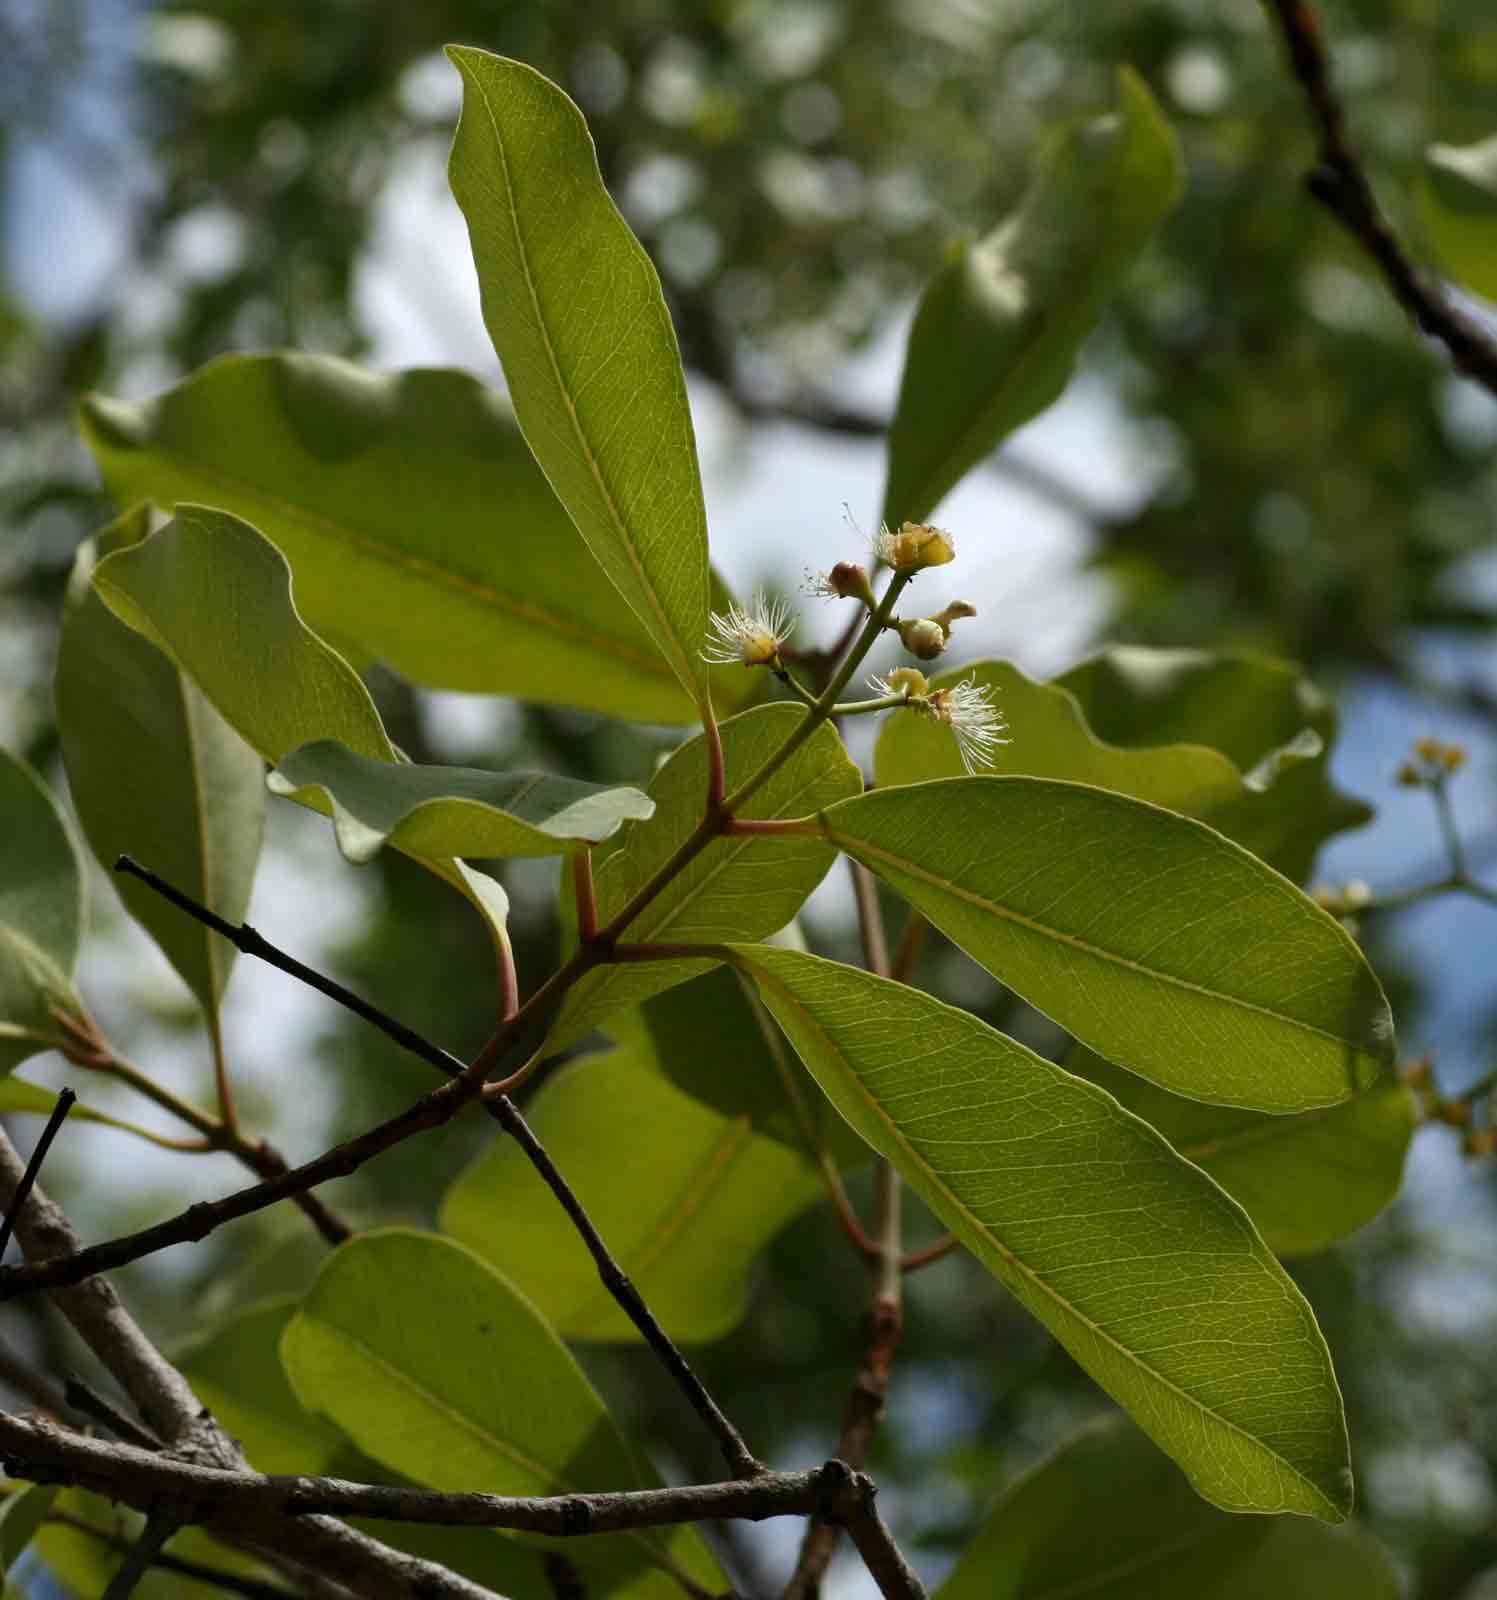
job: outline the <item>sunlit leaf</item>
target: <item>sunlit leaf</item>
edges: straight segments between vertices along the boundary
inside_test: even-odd
[[[1351,1526],[1332,1528],[1303,1516],[1243,1517],[1217,1510],[1200,1499],[1170,1461],[1123,1418],[1111,1417],[1087,1428],[1005,1492],[936,1595],[936,1600],[1171,1600],[1386,1600],[1396,1600],[1403,1590],[1390,1559],[1366,1534]]]
[[[449,182],[467,221],[486,325],[505,370],[520,426],[545,475],[603,570],[635,612],[695,702],[706,704],[706,669],[700,654],[707,628],[708,592],[706,521],[692,425],[677,344],[656,271],[604,188],[591,138],[579,110],[562,91],[528,65],[472,48],[452,46],[447,53],[464,78],[464,99],[449,166]]]
[[[1100,1055],[1176,1092],[1220,1104],[1284,1113],[1340,1102],[1377,1079],[1393,1060],[1392,1019],[1374,973],[1341,925],[1254,856],[1200,823],[1102,789],[1027,777],[976,777],[877,791],[831,806],[819,819],[826,838],[869,866],[995,976]]]
[[[299,1301],[289,1296],[267,1301],[236,1312],[177,1356],[174,1362],[221,1426],[238,1441],[254,1469],[268,1473],[320,1474],[327,1471],[344,1444],[344,1436],[321,1416],[303,1406],[291,1388],[277,1353],[280,1339],[296,1311]]]
[[[1098,1089],[1054,1066],[976,1019],[902,984],[802,953],[739,945],[734,950],[804,1061],[838,1109],[974,1254],[1181,1466],[1199,1493],[1225,1509],[1297,1512],[1336,1521],[1347,1515],[1351,1492],[1344,1418],[1331,1363],[1312,1312],[1237,1205],[1153,1131]]]
[[[1081,347],[1152,232],[1177,201],[1183,185],[1182,160],[1175,137],[1142,81],[1127,68],[1118,75],[1118,110],[1075,129],[1050,145],[1019,208],[986,237],[957,247],[921,299],[910,334],[898,404],[889,435],[889,466],[882,518],[891,525],[924,519],[964,475],[1006,436],[1052,403],[1063,390]]]
[[[1206,1104],[1165,1091],[1077,1046],[1066,1058],[1067,1069],[1109,1090],[1122,1104],[1160,1131],[1180,1153],[1204,1170],[1245,1208],[1267,1245],[1281,1256],[1319,1252],[1371,1220],[1395,1198],[1401,1183],[1408,1146],[1419,1117],[1411,1090],[1395,1079],[1386,1079],[1339,1105],[1283,1116]]]
[[[114,614],[157,646],[191,678],[221,716],[266,761],[274,765],[299,747],[319,740],[335,740],[358,756],[389,764],[399,760],[366,687],[346,661],[303,622],[292,592],[292,573],[280,552],[254,528],[230,514],[202,507],[180,506],[174,520],[140,544],[107,556],[94,572],[95,587]],[[496,944],[507,944],[507,899],[500,885],[459,861],[431,862],[431,868],[460,890],[478,910]],[[331,805],[314,791],[304,802],[325,812]]]
[[[131,854],[229,921],[241,920],[250,895],[262,837],[265,800],[263,763],[187,677],[152,643],[116,618],[90,582],[97,559],[141,541],[149,530],[146,515],[139,510],[82,547],[76,557],[65,607],[55,684],[60,740],[72,798],[90,848],[107,869],[122,854]],[[215,1014],[235,955],[234,947],[131,877],[112,879],[131,915],[149,932],[210,1017]]]
[[[695,721],[698,711],[632,611],[612,587],[583,579],[593,566],[586,546],[534,462],[506,398],[462,372],[435,368],[377,375],[327,355],[279,352],[219,358],[147,403],[92,396],[81,408],[83,433],[117,501],[200,502],[234,513],[261,529],[285,555],[295,575],[298,602],[312,627],[431,687],[508,695],[655,722]],[[734,708],[752,695],[750,674],[711,673],[717,703]]]
[[[735,938],[762,938],[786,926],[825,874],[835,855],[820,839],[793,836],[739,836],[711,841],[621,932],[627,942],[715,942]],[[705,743],[699,736],[678,749],[653,778],[647,791],[658,809],[651,821],[633,826],[596,872],[596,893],[600,925],[610,922],[692,834],[702,819],[707,777]],[[742,806],[746,818],[789,818],[810,813],[861,789],[861,777],[833,729],[825,724]],[[558,1048],[608,1017],[704,970],[707,962],[681,960],[618,965],[587,975],[570,991],[553,1030],[552,1048]],[[784,743],[806,713],[784,703],[755,709],[721,725],[729,789],[751,777]]]
[[[280,1350],[293,1389],[307,1408],[325,1414],[367,1454],[428,1488],[528,1495],[655,1486],[573,1358],[527,1299],[469,1250],[439,1235],[390,1230],[359,1236],[332,1255],[282,1338]],[[693,1529],[613,1536],[607,1541],[621,1570],[674,1563],[719,1593],[723,1577]]]

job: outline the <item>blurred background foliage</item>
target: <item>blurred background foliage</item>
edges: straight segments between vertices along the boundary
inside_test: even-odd
[[[1329,693],[1392,694],[1434,719],[1458,707],[1476,738],[1471,786],[1491,783],[1493,544],[1497,403],[1452,377],[1301,186],[1313,144],[1266,16],[1255,0],[715,0],[430,0],[396,7],[373,0],[0,0],[0,123],[7,278],[0,282],[0,718],[8,742],[56,776],[50,681],[58,608],[74,546],[110,514],[70,416],[83,391],[150,393],[219,353],[286,345],[360,358],[371,345],[355,287],[383,196],[412,154],[446,148],[456,99],[440,45],[467,41],[528,61],[567,87],[587,112],[605,177],[660,267],[688,366],[743,431],[791,423],[816,442],[877,434],[886,419],[850,403],[837,373],[898,324],[952,235],[987,230],[1015,199],[1046,131],[1109,100],[1117,64],[1139,68],[1180,130],[1189,188],[1088,352],[1085,372],[1133,444],[1137,490],[1123,506],[1095,501],[1086,478],[1015,447],[997,463],[1010,480],[1086,524],[1108,641],[1255,649],[1304,662]],[[1347,1397],[1365,1516],[1429,1599],[1497,1593],[1497,1397],[1488,1350],[1497,1294],[1490,1173],[1447,1161],[1444,1210],[1404,1203],[1345,1245],[1295,1268],[1324,1318]],[[935,1572],[1001,1485],[1102,1400],[976,1267],[952,1258],[913,1279],[908,1335],[875,1464],[900,1531],[921,1536]],[[1428,141],[1470,142],[1497,129],[1497,16],[1487,0],[1334,0],[1323,8],[1354,130],[1385,203],[1419,249],[1410,182]],[[820,1210],[776,1240],[742,1326],[700,1354],[710,1384],[776,1463],[818,1460],[833,1440],[858,1341],[862,1272]],[[325,933],[338,975],[461,1053],[484,1037],[490,1003],[484,947],[460,902],[401,857],[384,855]],[[298,1157],[395,1109],[427,1086],[423,1070],[351,1022],[294,999],[242,1026],[261,1053],[246,1106]],[[292,1218],[265,1218],[126,1278],[157,1330],[180,1339],[247,1295],[301,1285],[317,1259]],[[519,707],[463,759],[635,780],[669,740],[576,713]],[[205,1056],[182,998],[128,975],[117,912],[102,885],[94,899],[105,936],[90,969],[121,1042],[202,1084]],[[349,1211],[430,1220],[449,1178],[488,1135],[472,1122],[399,1148],[337,1195]],[[56,1185],[94,1231],[155,1217],[178,1191],[177,1167],[153,1163],[122,1185],[118,1135],[89,1135],[91,1160],[54,1157]],[[594,1349],[587,1364],[671,1472],[710,1473],[676,1397],[643,1357]],[[283,822],[256,920],[292,937],[307,902],[345,871],[310,818]],[[549,971],[557,940],[551,881],[530,869],[510,874],[522,983]],[[372,681],[393,738],[419,759],[443,758],[441,708],[376,668]],[[52,186],[107,222],[73,259],[37,259],[27,235]],[[1045,1029],[933,940],[927,977],[1041,1044]],[[1420,1041],[1417,963],[1380,944],[1407,1047]],[[1483,1049],[1497,1021],[1490,973],[1475,966],[1463,997]],[[811,912],[817,948],[852,955],[845,899]],[[1415,860],[1438,855],[1432,822],[1415,812]],[[772,1539],[741,1553],[750,1568],[784,1557]],[[238,1183],[215,1166],[202,1188]],[[80,294],[37,292],[78,278]]]

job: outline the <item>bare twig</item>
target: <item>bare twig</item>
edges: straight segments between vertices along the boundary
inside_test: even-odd
[[[257,1524],[330,1515],[426,1525],[501,1528],[568,1539],[723,1519],[755,1521],[816,1513],[851,1528],[873,1517],[874,1486],[867,1477],[837,1460],[811,1471],[765,1473],[755,1479],[657,1489],[527,1498],[363,1484],[334,1478],[277,1476],[202,1466],[73,1433],[36,1418],[0,1415],[0,1455],[33,1482],[64,1482],[95,1490],[136,1509],[157,1508],[212,1529],[248,1521]],[[893,1574],[886,1533],[864,1532],[882,1570]],[[893,1577],[884,1594],[904,1600],[921,1590]]]
[[[150,1450],[160,1450],[163,1442],[148,1430],[130,1418],[74,1375],[70,1375],[65,1379],[64,1392],[66,1402],[74,1411],[104,1425],[119,1438],[139,1448]]]
[[[183,1461],[170,1455],[76,1434],[37,1418],[0,1414],[0,1454],[32,1481],[62,1481],[98,1491],[138,1509],[163,1506],[210,1527],[232,1516],[263,1521],[328,1515],[427,1525],[501,1528],[559,1537],[597,1535],[726,1518],[752,1520],[810,1514],[822,1503],[824,1470],[764,1474],[751,1481],[736,1480],[675,1488],[528,1498],[364,1484],[333,1478],[264,1475],[241,1469],[219,1469]]]
[[[124,1561],[116,1571],[104,1593],[103,1600],[129,1600],[138,1583],[180,1526],[176,1518],[162,1514],[153,1514],[148,1519],[144,1528]]]
[[[73,1089],[65,1087],[59,1092],[57,1100],[19,1181],[16,1185],[10,1202],[0,1223],[0,1259],[4,1256],[12,1237],[17,1217],[24,1206],[51,1145],[77,1098]]]
[[[292,1592],[282,1587],[162,1551],[151,1562],[152,1566],[250,1600],[298,1600]],[[131,1548],[130,1541],[115,1532],[98,1527],[83,1518],[53,1511],[46,1520],[82,1533],[115,1550],[123,1552]]]
[[[89,1279],[177,1244],[199,1241],[220,1227],[333,1179],[349,1175],[373,1157],[416,1134],[444,1125],[477,1095],[479,1086],[456,1079],[438,1087],[401,1113],[299,1167],[213,1202],[200,1202],[164,1222],[96,1246],[41,1249],[30,1253],[39,1258],[22,1266],[0,1267],[0,1303],[37,1290],[84,1284]]]
[[[104,1271],[169,1244],[200,1238],[222,1223],[350,1170],[417,1131],[442,1124],[480,1094],[483,1085],[470,1066],[389,1015],[277,948],[250,927],[236,928],[151,872],[123,857],[117,865],[146,882],[187,913],[235,943],[236,947],[298,978],[366,1020],[449,1078],[449,1082],[397,1117],[290,1174],[217,1202],[192,1207],[171,1222],[81,1254],[94,1260],[88,1271]],[[603,1284],[645,1339],[719,1443],[732,1472],[743,1478],[765,1471],[650,1310],[635,1286],[612,1256],[583,1207],[511,1100],[503,1094],[484,1098],[484,1109],[515,1139],[573,1222],[594,1260]],[[0,1301],[8,1297],[20,1281],[0,1271]]]
[[[219,1428],[180,1373],[149,1342],[105,1278],[95,1277],[56,1292],[58,1307],[120,1385],[166,1449],[160,1455],[98,1440],[81,1440],[87,1445],[154,1461],[177,1460],[180,1464],[230,1471],[243,1470],[248,1464],[235,1442]],[[329,1577],[368,1600],[494,1600],[490,1592],[434,1563],[408,1556],[330,1518],[310,1517],[289,1524],[285,1518],[257,1518],[249,1511],[226,1520],[216,1530],[226,1539],[278,1565]],[[36,1186],[17,1218],[17,1235],[28,1254],[76,1256],[80,1242],[65,1214]],[[25,1168],[9,1139],[0,1131],[0,1195],[10,1198]],[[33,1440],[42,1433],[59,1438],[81,1438],[42,1419],[0,1416],[0,1451],[5,1449],[6,1430],[30,1428]],[[151,1514],[169,1511],[188,1521],[182,1507],[155,1502],[139,1507]]]
[[[138,1134],[166,1148],[223,1151],[234,1155],[247,1168],[263,1178],[277,1177],[289,1170],[283,1156],[267,1139],[253,1139],[156,1082],[151,1076],[119,1055],[89,1014],[61,1011],[54,1013],[66,1036],[63,1054],[76,1065],[117,1079],[200,1133],[202,1140],[189,1144],[137,1129]],[[353,1229],[318,1197],[309,1192],[292,1197],[324,1239],[334,1247],[352,1236]]]
[[[1497,342],[1454,304],[1446,292],[1410,258],[1382,210],[1347,132],[1344,112],[1332,84],[1318,15],[1310,0],[1265,0],[1283,35],[1295,76],[1304,93],[1316,126],[1321,165],[1306,181],[1311,194],[1332,213],[1376,265],[1393,294],[1421,330],[1444,345],[1459,371],[1497,396]]]
[[[848,857],[848,862],[851,873],[865,965],[869,971],[883,977],[890,976],[890,962],[887,941],[875,878],[866,866]]]

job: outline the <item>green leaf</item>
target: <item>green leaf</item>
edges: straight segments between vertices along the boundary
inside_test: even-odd
[[[1433,144],[1426,151],[1423,178],[1416,191],[1426,232],[1443,266],[1461,285],[1490,300],[1497,300],[1497,134],[1469,146]]]
[[[280,1350],[293,1389],[307,1408],[327,1415],[365,1454],[431,1488],[526,1495],[650,1487],[657,1482],[636,1458],[576,1362],[528,1300],[468,1249],[437,1235],[392,1229],[359,1236],[332,1254],[281,1340]],[[622,1568],[675,1563],[715,1592],[724,1586],[721,1574],[692,1529],[615,1536],[607,1541]]]
[[[288,1295],[238,1311],[174,1359],[199,1399],[242,1447],[252,1466],[263,1473],[314,1474],[326,1473],[344,1444],[343,1434],[299,1403],[278,1357],[278,1345],[300,1302]]]
[[[1096,737],[1133,750],[1182,742],[1207,747],[1222,753],[1242,774],[1243,791],[1232,801],[1213,807],[1208,821],[1299,883],[1307,877],[1320,846],[1333,834],[1362,825],[1373,815],[1370,807],[1339,792],[1330,781],[1328,767],[1337,728],[1337,711],[1294,666],[1260,657],[1116,646],[1089,659],[1055,680],[1055,686],[1073,695]]]
[[[399,760],[364,684],[347,662],[303,623],[292,592],[292,574],[282,554],[255,529],[230,514],[202,507],[180,506],[173,521],[140,544],[107,556],[94,572],[94,586],[116,616],[150,640],[186,673],[233,729],[264,759],[274,765],[299,747],[322,739],[335,740],[359,756],[393,764]],[[501,885],[457,861],[424,863],[464,893],[483,918],[496,945],[506,945],[507,900]],[[315,793],[299,798],[319,811],[330,809]]]
[[[25,1114],[49,1116],[55,1108],[58,1097],[56,1093],[12,1074],[0,1080],[0,1115]],[[92,1122],[134,1134],[142,1134],[144,1130],[137,1125],[90,1106],[81,1101],[76,1101],[70,1114],[73,1119]]]
[[[263,763],[194,686],[153,644],[115,617],[91,585],[97,559],[145,539],[149,522],[143,507],[80,548],[70,579],[57,661],[55,686],[60,742],[74,804],[92,852],[107,869],[122,853],[132,854],[229,921],[241,920],[250,895],[262,837],[265,802]],[[234,947],[132,878],[112,879],[129,912],[155,940],[211,1020],[215,1016],[235,953]]]
[[[94,571],[94,585],[112,611],[176,662],[255,751],[273,765],[301,745],[317,739],[335,739],[361,755],[389,762],[397,759],[367,689],[349,664],[304,623],[293,595],[291,570],[281,552],[253,527],[234,516],[207,507],[181,505],[172,521],[142,543],[107,556]]]
[[[47,1484],[12,1490],[0,1507],[0,1571],[8,1573],[30,1544],[41,1526],[59,1492],[58,1486]]]
[[[7,1073],[28,1056],[57,1046],[65,1039],[52,1013],[54,1006],[77,1012],[82,1008],[70,980],[82,935],[83,883],[81,864],[70,831],[56,800],[30,767],[10,753],[0,749],[0,1074]]]
[[[635,612],[698,707],[710,704],[701,652],[707,629],[708,583],[706,520],[691,418],[676,340],[656,271],[605,190],[584,118],[565,93],[529,66],[473,48],[452,46],[446,52],[465,80],[463,106],[449,162],[449,181],[468,225],[487,329],[505,370],[520,426],[543,472],[603,570]]]
[[[721,967],[649,999],[637,1011],[609,1021],[608,1031],[625,1044],[645,1052],[656,1069],[677,1089],[729,1121],[747,1120],[755,1135],[770,1139],[804,1156],[814,1157],[824,1147],[843,1168],[867,1163],[868,1148],[831,1109],[784,1043],[752,985],[731,968]]]
[[[621,936],[628,942],[711,942],[768,936],[788,924],[831,865],[835,855],[821,840],[791,835],[720,838],[707,845],[629,924]],[[702,819],[707,777],[705,742],[698,736],[673,753],[648,786],[657,811],[651,822],[636,825],[596,871],[595,888],[600,925],[606,925],[693,833]],[[825,723],[741,808],[745,818],[789,818],[803,816],[859,791],[862,780],[835,731]],[[716,958],[620,964],[589,973],[567,995],[548,1046],[558,1050],[601,1021],[705,970]],[[720,726],[729,790],[753,775],[784,743],[805,716],[804,708],[782,703],[750,710]]]
[[[534,1130],[569,1181],[614,1255],[677,1343],[704,1343],[730,1332],[744,1314],[752,1265],[773,1236],[821,1194],[819,1179],[805,1156],[758,1134],[748,1116],[725,1117],[673,1087],[642,1043],[574,1063],[549,1080],[528,1115]],[[450,1188],[441,1208],[441,1227],[517,1284],[560,1335],[572,1339],[634,1341],[640,1335],[599,1280],[594,1261],[551,1192],[512,1140],[498,1136]]]
[[[1371,810],[1336,793],[1325,772],[1335,713],[1292,668],[1253,660],[1128,648],[1110,652],[1052,684],[1037,684],[1008,662],[982,661],[932,677],[932,687],[946,687],[969,677],[990,691],[1011,730],[1012,740],[997,759],[1003,773],[1062,779],[1111,790],[1204,820],[1297,879],[1306,875],[1315,852],[1329,835],[1368,819]],[[891,787],[965,774],[951,729],[929,717],[898,710],[885,717],[875,751],[877,785]],[[1191,674],[1214,682],[1185,718],[1190,742],[1168,743],[1153,731],[1144,708],[1168,681],[1180,688]],[[1110,745],[1090,728],[1072,683],[1096,694],[1102,714],[1126,736]],[[1127,683],[1125,663],[1135,664],[1140,698],[1118,716],[1100,684],[1103,675]],[[1216,744],[1220,741],[1251,752],[1242,766]],[[1169,706],[1162,707],[1162,726],[1173,720]]]
[[[1349,1511],[1351,1491],[1344,1420],[1330,1358],[1309,1307],[1233,1201],[1109,1096],[1030,1052],[970,1015],[898,983],[809,955],[761,946],[735,946],[736,955],[828,1097],[871,1146],[886,1156],[937,1216],[1185,1470],[1199,1494],[1226,1509],[1298,1512],[1338,1521]]]
[[[1374,1541],[1354,1527],[1331,1528],[1303,1517],[1242,1517],[1219,1511],[1202,1501],[1166,1457],[1122,1418],[1110,1417],[1087,1428],[1006,1491],[939,1591],[935,1600],[1200,1600],[1265,1600],[1395,1600],[1403,1592],[1389,1558]]]
[[[306,803],[319,796],[318,810],[331,808],[339,848],[352,863],[366,863],[388,842],[412,856],[428,858],[540,856],[558,854],[577,842],[597,842],[610,838],[626,821],[649,819],[655,804],[636,788],[608,787],[538,773],[499,773],[462,767],[398,765],[359,756],[337,741],[325,740],[302,746],[284,758],[268,780],[273,793]]]
[[[1246,1210],[1268,1246],[1282,1256],[1319,1252],[1369,1222],[1396,1197],[1419,1111],[1410,1089],[1390,1077],[1339,1105],[1282,1117],[1208,1104],[1168,1093],[1117,1067],[1079,1046],[1067,1055],[1066,1069],[1099,1085],[1164,1135],[1179,1153],[1204,1170]]]
[[[694,721],[698,712],[631,609],[611,586],[583,580],[592,565],[586,546],[531,456],[506,398],[461,371],[434,369],[375,375],[331,356],[286,352],[218,358],[157,398],[139,404],[93,395],[81,407],[82,431],[116,500],[211,504],[255,524],[283,551],[295,574],[299,602],[310,625],[424,685],[574,706],[652,723]],[[735,708],[753,696],[753,675],[719,668],[710,674],[717,704]]]
[[[882,518],[891,526],[924,519],[964,475],[1009,434],[1050,405],[1062,392],[1081,347],[1150,236],[1180,197],[1184,171],[1176,138],[1141,80],[1126,67],[1119,73],[1118,110],[1067,133],[1049,147],[1019,208],[984,239],[957,247],[921,298],[909,339],[899,398],[889,435],[889,466]]]
[[[876,872],[972,957],[1039,1010],[1107,1059],[1182,1095],[1282,1114],[1340,1102],[1378,1079],[1393,1061],[1393,1022],[1376,977],[1346,929],[1256,857],[1200,823],[1123,796],[1075,784],[1023,777],[954,779],[867,794],[832,806],[820,819],[825,837]]]

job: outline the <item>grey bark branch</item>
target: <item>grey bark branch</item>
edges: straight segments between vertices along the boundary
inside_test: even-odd
[[[140,1451],[131,1446],[83,1442],[160,1463],[171,1461],[190,1469],[242,1471],[248,1467],[242,1452],[199,1402],[184,1378],[149,1342],[106,1279],[95,1277],[57,1290],[54,1302],[120,1385],[170,1455]],[[213,1527],[224,1539],[284,1566],[287,1560],[318,1575],[328,1575],[368,1600],[494,1600],[491,1592],[433,1563],[409,1556],[324,1516],[297,1520],[237,1512]],[[16,1218],[16,1234],[27,1254],[69,1256],[78,1253],[79,1240],[66,1216],[37,1185]],[[0,1130],[0,1202],[10,1203],[27,1169],[8,1137]],[[66,1438],[75,1437],[48,1423],[0,1416],[4,1437],[19,1428]],[[151,1514],[162,1510],[159,1500],[138,1507]]]

